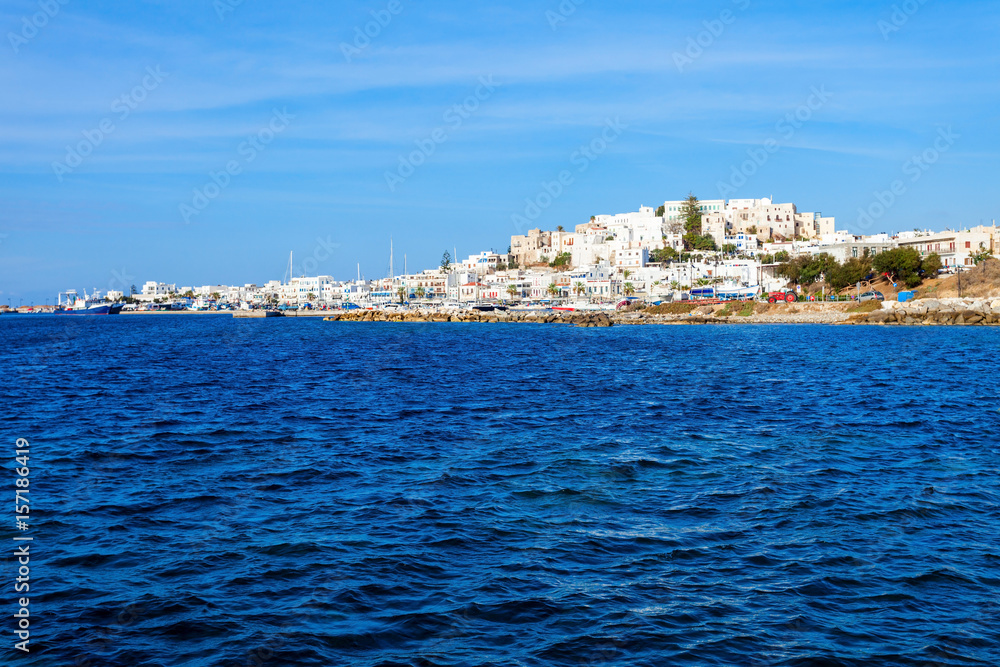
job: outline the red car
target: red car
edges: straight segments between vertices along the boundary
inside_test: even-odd
[[[770,292],[767,299],[768,303],[775,303],[780,301],[784,301],[788,303],[793,303],[797,301],[797,296],[795,292],[791,291],[779,291],[777,292]]]

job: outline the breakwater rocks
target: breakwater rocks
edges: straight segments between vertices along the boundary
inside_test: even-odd
[[[1000,325],[1000,299],[938,299],[902,303],[852,302],[777,304],[754,302],[702,305],[688,302],[669,304],[640,311],[611,312],[514,311],[487,313],[463,311],[449,312],[431,310],[417,311],[354,311],[325,317],[325,321],[342,322],[403,322],[547,324],[561,324],[582,327],[608,327],[616,325],[832,324],[841,325]]]
[[[882,309],[865,314],[854,315],[848,320],[847,324],[904,325],[1000,325],[1000,299],[993,300],[975,299],[943,299],[937,300],[925,299],[906,303],[884,303]]]
[[[496,323],[559,324],[566,324],[581,327],[609,327],[614,325],[613,314],[602,312],[587,313],[583,312],[534,311],[524,312],[500,311],[491,313],[471,312],[466,311],[458,312],[416,311],[395,312],[389,311],[366,311],[349,312],[326,317],[323,321],[358,322],[411,322]]]

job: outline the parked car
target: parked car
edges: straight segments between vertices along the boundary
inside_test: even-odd
[[[884,295],[878,291],[870,291],[864,293],[859,296],[858,301],[860,302],[871,301],[873,300],[883,302],[885,299]]]

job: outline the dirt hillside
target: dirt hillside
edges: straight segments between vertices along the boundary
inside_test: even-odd
[[[989,259],[977,266],[969,268],[956,275],[944,275],[938,279],[924,282],[921,286],[917,288],[918,298],[953,298],[959,296],[958,291],[959,279],[961,283],[961,296],[973,298],[992,297],[1000,297],[1000,260],[994,259]]]

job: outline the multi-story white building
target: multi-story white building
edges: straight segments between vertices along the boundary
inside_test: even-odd
[[[505,258],[496,253],[484,251],[476,255],[471,255],[462,263],[462,267],[468,271],[472,271],[481,276],[495,272],[498,266]]]
[[[154,281],[147,281],[142,288],[141,297],[163,297],[177,292],[176,284],[167,284]]]
[[[925,236],[899,241],[899,246],[914,248],[924,257],[934,253],[940,256],[943,266],[948,267],[969,267],[975,264],[972,256],[985,250],[994,255],[997,249],[996,244],[995,228],[981,227],[976,231],[947,231]]]
[[[719,245],[732,245],[736,247],[738,253],[743,253],[754,254],[760,249],[760,243],[755,235],[743,233],[738,233],[731,236],[724,237],[724,243]]]
[[[399,281],[399,285],[405,290],[408,299],[416,298],[435,299],[445,299],[448,295],[448,275],[438,269],[433,270],[426,270],[419,274],[402,276]]]

